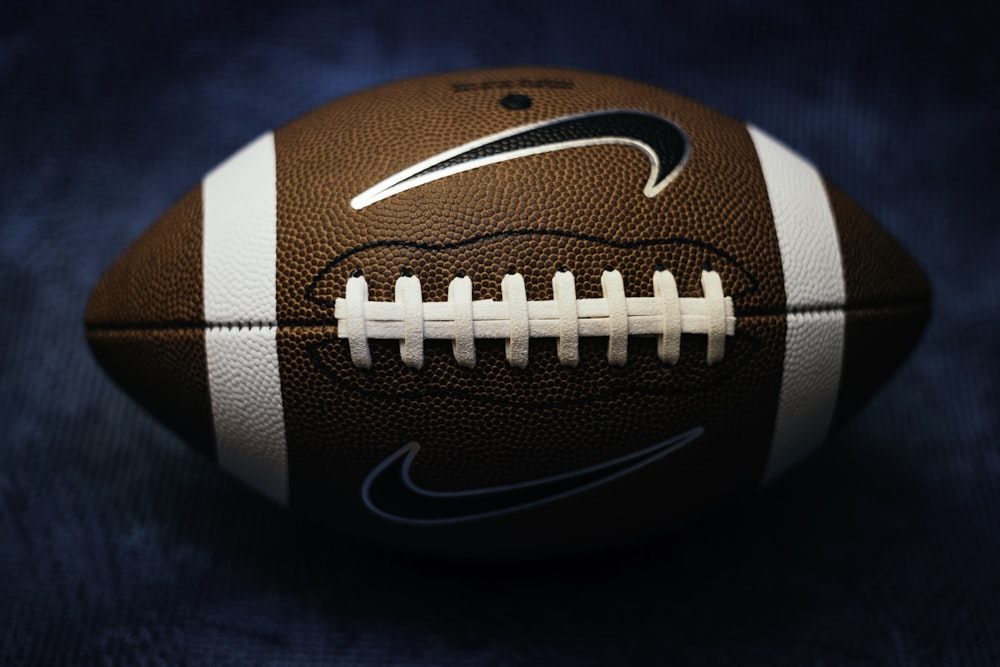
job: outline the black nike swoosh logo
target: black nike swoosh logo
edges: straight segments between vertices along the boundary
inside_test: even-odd
[[[432,181],[490,164],[541,153],[602,144],[621,144],[633,146],[644,152],[650,160],[651,172],[643,191],[649,197],[654,197],[674,178],[687,160],[690,144],[684,132],[674,123],[657,115],[631,110],[604,110],[553,119],[537,124],[524,126],[482,138],[429,158],[386,179],[353,198],[350,205],[357,211],[381,200]]]
[[[410,476],[411,466],[421,446],[415,442],[405,445],[376,466],[364,481],[361,491],[363,501],[373,513],[391,521],[415,525],[439,525],[469,522],[525,510],[584,492],[625,476],[662,458],[699,438],[704,432],[703,427],[695,427],[677,436],[621,457],[566,473],[520,483],[457,491],[435,491],[419,487]]]

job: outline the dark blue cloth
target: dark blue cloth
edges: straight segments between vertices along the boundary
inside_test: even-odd
[[[363,3],[71,3],[7,2],[0,10],[0,549],[0,664],[166,664],[507,665],[511,664],[886,665],[1000,665],[1000,394],[998,390],[1000,154],[996,117],[999,72],[996,5],[856,3],[687,2],[369,2]],[[521,564],[466,564],[406,557],[357,545],[275,507],[213,467],[147,416],[100,372],[83,342],[82,313],[88,293],[106,266],[202,174],[255,135],[337,97],[385,81],[428,72],[510,64],[564,64],[638,79],[674,90],[759,125],[802,152],[881,220],[928,269],[935,288],[935,317],[914,356],[864,410],[803,467],[749,501],[635,548],[598,556]]]

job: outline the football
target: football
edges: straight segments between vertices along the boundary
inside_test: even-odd
[[[920,336],[930,312],[930,287],[920,267],[882,227],[803,158],[765,132],[673,93],[611,76],[552,68],[515,68],[434,75],[389,84],[343,98],[254,140],[212,171],[158,220],[108,271],[93,291],[84,319],[89,346],[111,377],[149,411],[228,471],[277,502],[316,516],[344,534],[416,551],[452,555],[531,556],[599,547],[647,536],[696,516],[785,473],[853,413],[902,362]]]

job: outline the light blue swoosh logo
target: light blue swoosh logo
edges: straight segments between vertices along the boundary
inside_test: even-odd
[[[695,427],[679,435],[624,456],[566,473],[514,484],[456,491],[435,491],[421,487],[411,478],[411,467],[420,449],[417,442],[407,443],[376,466],[364,481],[361,491],[363,502],[374,514],[391,521],[414,525],[442,525],[470,522],[526,510],[582,493],[628,475],[665,457],[702,436],[704,431],[703,427]]]

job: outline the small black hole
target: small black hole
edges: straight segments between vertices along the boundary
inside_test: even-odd
[[[506,109],[511,110],[524,110],[530,108],[532,104],[532,99],[526,95],[513,93],[504,97],[500,100],[500,104]]]

